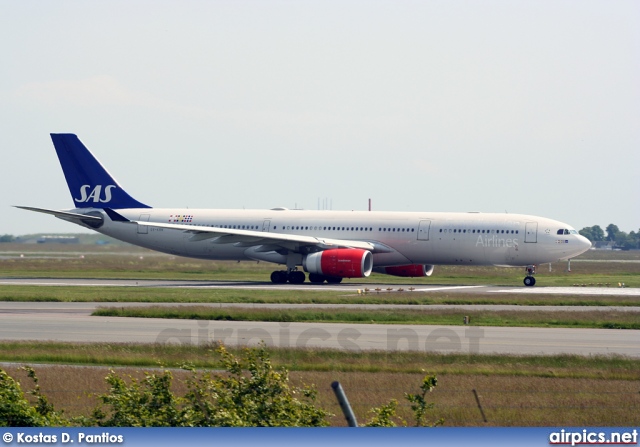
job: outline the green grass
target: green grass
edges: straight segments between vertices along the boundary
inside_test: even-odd
[[[409,305],[424,304],[503,304],[526,305],[610,306],[638,306],[638,296],[604,296],[568,295],[503,293],[489,294],[478,294],[463,290],[426,292],[410,291],[358,294],[353,291],[277,290],[258,290],[170,287],[95,287],[73,286],[25,286],[3,285],[0,289],[0,301],[69,302],[115,302],[202,303],[239,303],[336,304],[405,304]]]
[[[295,371],[318,371],[419,373],[425,370],[435,374],[516,376],[525,377],[575,378],[617,380],[640,380],[640,360],[618,356],[593,356],[587,357],[571,355],[545,356],[484,355],[478,354],[443,354],[424,352],[381,352],[375,351],[349,352],[327,349],[301,349],[267,348],[273,363]],[[156,366],[177,367],[188,363],[198,368],[219,369],[221,365],[219,356],[215,352],[216,344],[202,345],[134,344],[108,343],[20,342],[0,341],[0,360],[5,362],[152,367]],[[233,352],[238,352],[242,348],[226,347]]]
[[[358,309],[354,310],[332,309],[314,309],[214,308],[206,306],[190,306],[158,307],[137,307],[123,308],[113,307],[96,309],[92,315],[101,316],[211,320],[234,321],[306,322],[330,323],[393,324],[432,325],[463,325],[463,316],[470,316],[472,324],[478,326],[531,327],[605,328],[610,329],[640,329],[640,312],[590,311],[563,312],[535,311],[519,311],[445,310],[440,309],[426,310],[421,309],[403,310],[396,309],[380,310]]]

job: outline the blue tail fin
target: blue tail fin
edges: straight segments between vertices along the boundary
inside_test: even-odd
[[[137,201],[127,194],[78,138],[75,134],[50,134],[76,207],[81,208],[110,208],[115,209],[138,208],[150,208],[149,206]]]

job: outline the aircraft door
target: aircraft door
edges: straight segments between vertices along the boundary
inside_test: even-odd
[[[417,238],[419,240],[428,241],[429,239],[429,234],[430,230],[431,220],[421,220],[419,223]]]
[[[143,225],[137,225],[137,233],[140,234],[148,234],[148,227]],[[139,216],[139,221],[148,222],[150,218],[150,214],[143,214]]]
[[[269,232],[270,228],[270,222],[272,222],[268,219],[267,219],[263,221],[262,231],[265,232]]]
[[[537,235],[538,223],[536,222],[526,222],[525,229],[525,243],[537,243]]]

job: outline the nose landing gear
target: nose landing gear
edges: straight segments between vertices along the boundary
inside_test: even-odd
[[[536,266],[534,265],[530,265],[526,267],[526,272],[527,276],[525,277],[523,282],[525,286],[534,286],[536,282],[536,281],[533,275],[535,275],[536,271]]]

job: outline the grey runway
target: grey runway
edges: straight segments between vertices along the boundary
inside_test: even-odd
[[[536,354],[544,355],[573,354],[586,356],[615,354],[640,358],[640,330],[541,328],[517,328],[457,326],[355,324],[244,322],[176,320],[139,318],[93,317],[89,315],[93,308],[109,303],[0,303],[0,340],[28,340],[73,342],[201,344],[219,341],[231,346],[254,345],[262,341],[271,346],[280,347],[311,347],[358,351],[365,350],[396,351],[426,351],[458,353]],[[118,307],[140,305],[140,303],[116,303]]]

